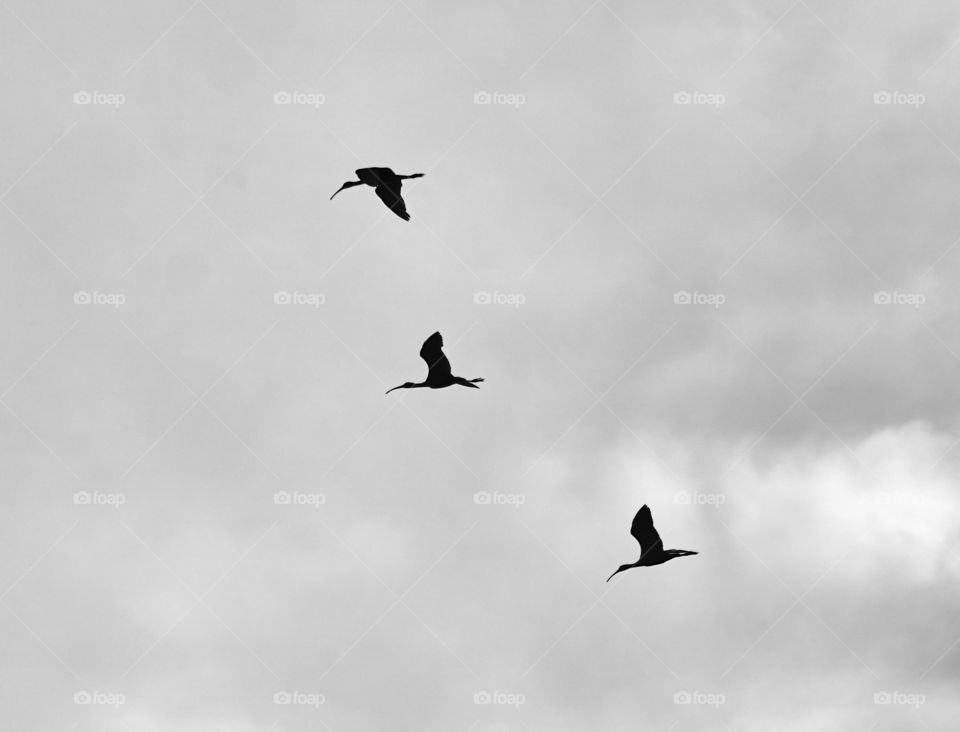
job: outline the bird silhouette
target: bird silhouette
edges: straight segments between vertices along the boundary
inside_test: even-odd
[[[428,374],[425,381],[418,383],[408,382],[388,390],[387,394],[396,389],[403,389],[427,387],[434,389],[447,387],[456,384],[472,388],[479,388],[474,384],[484,381],[483,377],[469,380],[452,375],[450,363],[442,351],[443,341],[440,332],[434,332],[423,344],[420,351],[420,356],[428,365]]]
[[[358,181],[347,181],[331,196],[330,201],[342,190],[364,184],[374,187],[377,195],[395,214],[406,221],[410,221],[410,215],[407,213],[405,203],[400,193],[403,179],[423,178],[424,174],[420,173],[409,175],[398,175],[388,168],[375,167],[355,170]]]
[[[608,577],[607,582],[618,573],[630,568],[662,564],[674,558],[698,554],[698,552],[678,549],[664,549],[661,538],[654,526],[651,511],[645,503],[638,511],[633,520],[630,532],[640,545],[641,555],[636,563],[621,565],[615,572]]]

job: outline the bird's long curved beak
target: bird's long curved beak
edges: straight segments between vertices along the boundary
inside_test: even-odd
[[[386,391],[385,394],[388,394],[394,390],[402,388],[402,385],[398,385],[398,386],[392,388]]]
[[[609,582],[612,577],[619,573],[619,572],[623,570],[619,569],[618,569],[607,578],[606,582]]]
[[[340,187],[330,198],[329,200],[332,200],[337,194],[349,186],[346,183]]]

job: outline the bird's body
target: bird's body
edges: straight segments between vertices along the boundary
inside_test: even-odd
[[[641,550],[641,556],[635,563],[622,565],[608,578],[607,582],[618,573],[630,568],[645,566],[653,566],[661,564],[678,557],[694,555],[699,552],[676,549],[664,549],[661,538],[653,524],[652,514],[648,506],[644,504],[637,513],[633,520],[630,533],[639,543]]]
[[[359,185],[367,185],[373,187],[378,196],[396,215],[405,220],[409,221],[410,217],[406,210],[405,203],[401,195],[402,180],[423,177],[424,174],[420,173],[409,175],[398,175],[388,168],[373,167],[355,170],[358,181],[347,181],[331,196],[331,200],[342,190]]]
[[[420,357],[428,364],[428,377],[422,382],[418,383],[408,382],[388,390],[386,394],[396,389],[407,388],[430,388],[435,389],[442,388],[457,384],[477,389],[476,382],[484,382],[483,378],[468,380],[462,377],[452,375],[450,364],[442,350],[443,344],[442,335],[438,332],[434,332],[423,344],[420,351]]]

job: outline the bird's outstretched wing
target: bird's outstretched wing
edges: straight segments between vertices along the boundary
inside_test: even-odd
[[[429,370],[428,381],[436,379],[442,380],[447,379],[451,376],[451,367],[449,362],[442,350],[443,344],[442,335],[438,332],[434,332],[423,344],[420,351],[420,356],[427,364]]]
[[[375,191],[379,198],[397,215],[404,220],[409,221],[410,217],[406,210],[405,203],[401,196],[401,188],[402,182],[398,179],[376,185]]]
[[[658,551],[662,550],[662,540],[654,526],[651,511],[647,505],[643,505],[634,518],[631,527],[630,534],[639,542],[641,549],[641,555],[645,554],[651,551]]]

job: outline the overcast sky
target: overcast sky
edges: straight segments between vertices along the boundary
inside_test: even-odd
[[[953,3],[622,0],[539,2],[146,0],[87,3],[5,0],[0,5],[0,328],[0,476],[0,714],[7,729],[157,732],[703,730],[948,731],[960,714],[960,495],[960,328],[960,101],[960,9]],[[647,502],[667,546],[700,551],[694,558],[604,578],[639,555],[629,522]],[[480,389],[384,391],[425,376],[419,345],[439,329],[455,375],[486,378]],[[427,174],[403,186],[411,223],[398,219],[364,186],[327,199],[359,167]]]

